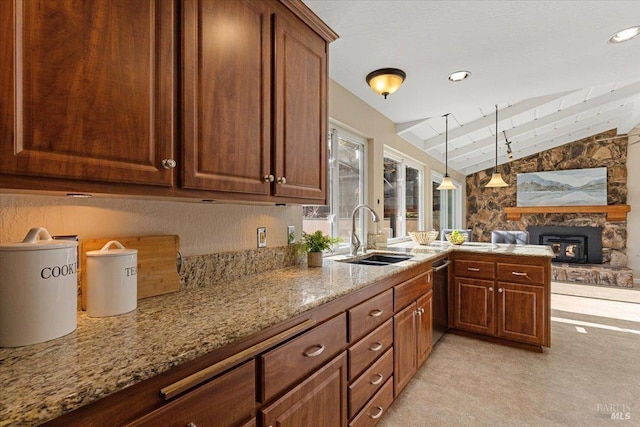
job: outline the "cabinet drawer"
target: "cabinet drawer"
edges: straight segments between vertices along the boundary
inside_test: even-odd
[[[260,356],[262,385],[261,392],[261,401],[266,401],[283,391],[339,353],[346,345],[346,312],[314,328],[289,342],[278,347]]]
[[[348,387],[349,414],[349,418],[353,418],[363,406],[371,397],[377,391],[383,386],[386,380],[392,376],[393,372],[393,348],[389,348],[385,354],[368,369],[355,381]]]
[[[499,281],[511,282],[529,284],[545,284],[545,268],[541,266],[517,264],[497,263],[497,277]]]
[[[388,290],[348,310],[348,338],[351,344],[382,324],[393,315],[393,289]]]
[[[348,350],[349,358],[349,380],[358,376],[361,372],[390,347],[393,345],[393,320],[389,319],[384,324],[362,339]]]
[[[394,287],[394,312],[397,312],[427,292],[431,286],[431,270],[428,271],[413,278]]]
[[[462,276],[474,278],[479,278],[492,279],[495,277],[494,266],[494,262],[481,261],[455,260],[455,267],[454,271],[456,276]]]
[[[370,427],[376,425],[390,406],[393,400],[393,380],[389,379],[379,391],[374,396],[365,407],[353,420],[349,425],[349,427]]]
[[[252,360],[176,399],[128,425],[130,427],[138,427],[147,426],[151,427],[168,426],[182,427],[190,424],[198,425],[235,426],[249,419],[255,406],[255,362]]]

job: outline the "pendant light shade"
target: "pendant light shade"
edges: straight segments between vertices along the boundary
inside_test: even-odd
[[[384,98],[398,90],[406,77],[406,73],[401,70],[394,68],[384,68],[372,72],[367,75],[366,80],[367,84],[371,87],[374,92],[384,96]]]
[[[448,173],[448,119],[449,113],[444,115],[446,120],[445,139],[445,174],[441,183],[437,188],[439,190],[455,190],[456,188],[455,184],[452,181]]]
[[[495,141],[495,165],[494,170],[492,176],[490,180],[486,185],[486,187],[490,188],[507,187],[508,185],[503,179],[500,173],[499,174],[497,169],[498,161],[498,106],[496,103],[495,107],[496,111],[496,131],[495,136],[496,134]]]

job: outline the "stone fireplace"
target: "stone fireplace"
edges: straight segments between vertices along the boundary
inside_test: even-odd
[[[526,228],[530,235],[530,244],[549,245],[556,255],[552,262],[559,262],[581,264],[602,264],[602,227],[580,226],[530,226]]]
[[[539,243],[539,238],[531,234],[531,228],[539,227],[545,230],[553,226],[552,232],[545,232],[547,243],[562,256],[552,263],[552,280],[600,285],[629,287],[633,286],[633,271],[627,267],[627,227],[626,214],[621,217],[609,217],[609,213],[594,210],[566,209],[562,211],[553,209],[522,213],[517,219],[509,218],[505,208],[516,207],[516,177],[518,173],[602,167],[607,167],[607,207],[627,204],[627,148],[628,141],[626,137],[616,137],[616,131],[612,130],[501,165],[497,168],[509,185],[505,188],[493,189],[484,187],[490,178],[493,168],[470,175],[466,177],[467,228],[471,228],[474,241],[491,241],[491,230],[529,230],[531,243]],[[587,243],[582,232],[568,235],[560,232],[565,227],[583,227],[599,229],[600,238],[589,236]],[[594,249],[602,255],[600,259],[589,254],[594,242],[600,242],[600,249]]]

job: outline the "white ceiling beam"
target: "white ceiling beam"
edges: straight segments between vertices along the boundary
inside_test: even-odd
[[[400,123],[395,125],[396,129],[396,134],[401,137],[402,135],[412,131],[412,130],[426,122],[431,118],[423,118],[425,119],[420,119],[412,121]],[[421,146],[423,145],[421,141]]]
[[[640,96],[635,98],[633,105],[634,105],[634,109],[633,113],[628,120],[621,120],[618,127],[618,134],[627,134],[640,125]]]
[[[640,82],[638,82],[619,89],[574,105],[567,108],[526,123],[522,125],[505,131],[507,139],[512,140],[518,136],[534,130],[579,114],[583,114],[589,111],[601,108],[608,103],[619,102],[627,98],[635,96],[640,92]],[[483,148],[495,143],[495,135],[479,140],[455,150],[451,151],[448,155],[452,158],[458,157]],[[498,142],[504,142],[503,131],[498,134]]]
[[[397,135],[399,136],[403,139],[420,149],[422,150],[423,148],[423,143],[422,139],[415,135],[415,134],[411,132],[407,132]]]
[[[574,91],[568,91],[559,93],[532,98],[517,103],[513,105],[499,110],[500,120],[507,120],[517,115],[536,108],[540,106],[559,99]],[[449,137],[448,141],[451,142],[464,137],[469,134],[476,131],[495,124],[495,115],[491,114],[449,131]],[[440,134],[424,141],[424,149],[428,151],[445,143],[445,134]]]
[[[518,158],[524,157],[544,151],[581,139],[606,131],[612,127],[612,123],[604,122],[604,123],[576,132],[557,138],[553,142],[549,141],[534,146],[528,147],[519,154]],[[483,170],[491,168],[495,165],[495,160],[485,161],[471,167],[459,170],[463,174],[468,175]],[[500,161],[499,158],[498,165],[506,163],[508,161]]]

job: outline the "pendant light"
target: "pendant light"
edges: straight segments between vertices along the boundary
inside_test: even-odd
[[[500,173],[499,174],[497,169],[498,163],[498,106],[496,103],[495,107],[496,111],[496,131],[495,136],[496,134],[495,141],[495,165],[493,173],[490,181],[485,186],[491,188],[503,187],[507,187],[508,185],[503,179]]]
[[[439,190],[455,190],[456,188],[455,184],[452,181],[448,173],[448,117],[450,113],[444,115],[446,120],[445,141],[445,174],[442,183],[436,188]]]
[[[406,77],[406,73],[400,69],[392,68],[383,68],[369,73],[366,77],[366,81],[373,91],[381,95],[385,98],[399,89]]]

